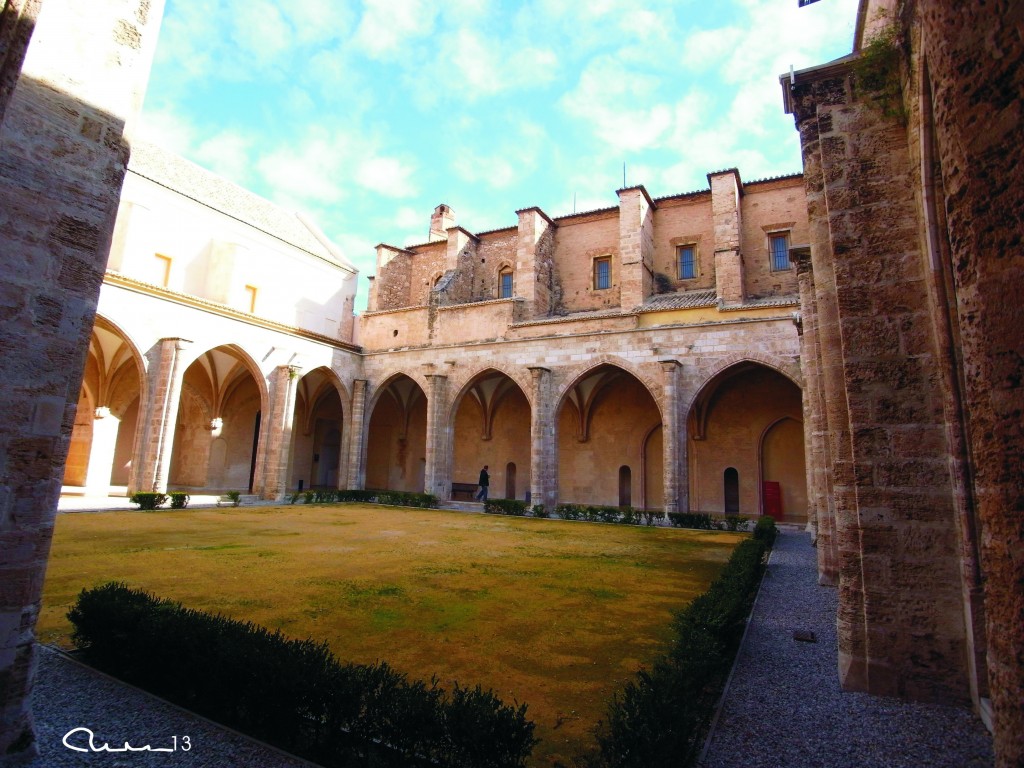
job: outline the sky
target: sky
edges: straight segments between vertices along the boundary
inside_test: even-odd
[[[365,308],[368,276],[375,274],[375,244],[409,245],[426,241],[431,211],[441,202],[453,207],[458,224],[475,233],[516,225],[516,210],[537,205],[551,216],[617,205],[618,188],[641,184],[655,197],[707,188],[707,172],[736,166],[745,181],[801,171],[799,143],[791,115],[784,115],[778,75],[843,57],[852,47],[857,0],[824,0],[799,9],[796,0],[210,0],[168,0],[139,134],[282,206],[309,214],[360,271],[356,309]]]

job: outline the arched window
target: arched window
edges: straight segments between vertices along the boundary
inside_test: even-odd
[[[512,298],[513,294],[513,269],[505,267],[499,273],[499,298]]]
[[[739,487],[738,472],[734,467],[729,467],[724,472],[724,510],[725,514],[739,514]]]

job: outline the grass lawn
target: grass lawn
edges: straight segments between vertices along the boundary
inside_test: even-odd
[[[492,688],[505,702],[526,702],[541,742],[534,750],[534,765],[570,764],[570,757],[587,743],[611,693],[641,665],[653,659],[667,640],[671,614],[707,588],[744,534],[595,524],[350,504],[339,505],[70,514],[58,515],[38,628],[39,640],[69,648],[71,627],[65,615],[79,591],[115,579],[196,608],[276,628],[293,637],[326,640],[338,659],[364,662],[383,660],[414,678],[437,676],[447,689],[453,681]]]

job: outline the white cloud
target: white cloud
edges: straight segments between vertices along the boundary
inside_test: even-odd
[[[659,80],[652,76],[624,66],[622,62],[610,56],[601,56],[591,61],[585,68],[575,89],[563,98],[562,105],[568,113],[587,125],[601,141],[614,148],[626,151],[637,151],[655,146],[672,124],[673,114],[668,104],[651,102],[656,98]]]
[[[138,137],[144,141],[157,145],[178,154],[186,154],[193,144],[197,131],[196,127],[188,119],[169,108],[152,108],[143,111],[138,125],[137,132]]]
[[[394,217],[394,221],[397,226],[406,229],[410,229],[414,227],[420,226],[425,229],[429,218],[421,212],[409,206],[404,206],[399,208]]]
[[[410,177],[413,173],[413,166],[392,157],[371,157],[360,163],[355,174],[355,179],[357,183],[364,187],[387,197],[408,197],[416,193]]]
[[[353,40],[354,44],[372,57],[378,58],[395,51],[410,41],[431,34],[434,27],[438,4],[430,0],[366,0],[364,13],[361,19]]]
[[[250,154],[254,144],[254,138],[232,130],[224,130],[199,144],[194,155],[199,162],[212,171],[244,186],[248,183],[251,170]]]
[[[342,143],[332,140],[322,130],[314,129],[300,146],[281,146],[257,160],[256,167],[263,178],[274,191],[275,200],[299,201],[298,208],[307,209],[310,203],[328,204],[340,202],[345,196],[348,176],[343,165]]]

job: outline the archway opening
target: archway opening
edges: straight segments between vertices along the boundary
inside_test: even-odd
[[[427,400],[422,388],[410,377],[400,374],[389,381],[376,398],[369,423],[366,453],[366,487],[370,489],[420,492],[424,491],[424,474],[421,468],[425,466],[426,446]]]
[[[140,356],[121,331],[101,316],[97,316],[91,335],[63,482],[65,486],[79,486],[91,495],[107,495],[112,487],[127,486],[138,419],[143,377]]]
[[[529,402],[519,385],[507,375],[497,370],[487,370],[477,375],[464,387],[457,400],[453,419],[452,442],[452,472],[453,494],[476,484],[481,467],[487,464],[490,468],[490,497],[523,498],[530,485],[529,471],[519,472],[518,467],[530,468],[531,438],[530,434],[531,414]]]
[[[297,385],[292,437],[291,466],[289,481],[291,488],[339,488],[343,475],[343,462],[344,407],[335,379],[327,369],[317,368],[304,375]]]
[[[252,489],[262,404],[262,394],[249,362],[241,352],[230,346],[221,346],[203,353],[186,370],[184,374],[169,476],[169,486],[183,489],[216,491]]]
[[[621,503],[622,494],[620,468],[652,465],[659,468],[657,472],[645,473],[629,472],[627,496],[633,506],[650,509],[662,508],[663,502],[662,446],[659,441],[650,439],[653,432],[661,426],[661,414],[656,402],[644,384],[631,373],[607,363],[587,372],[565,392],[558,413],[558,483],[560,499],[566,502],[615,506]]]
[[[754,516],[763,513],[766,482],[772,483],[768,493],[774,493],[776,483],[785,507],[785,519],[790,522],[806,522],[807,499],[802,418],[802,394],[798,386],[781,373],[760,363],[744,361],[725,369],[705,383],[692,404],[688,417],[688,452],[691,509],[718,514],[739,514]],[[737,474],[735,489],[724,479],[729,468]]]
[[[737,470],[733,467],[727,467],[723,474],[723,486],[724,512],[727,514],[739,514],[740,508],[739,475]]]

